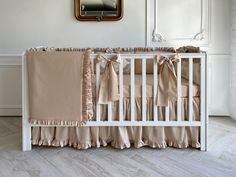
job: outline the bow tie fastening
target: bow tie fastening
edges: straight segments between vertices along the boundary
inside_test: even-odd
[[[106,62],[105,68],[103,73],[101,77],[99,92],[98,99],[98,104],[108,104],[109,102],[113,102],[119,100],[119,90],[118,77],[116,72],[114,68],[114,64],[118,64],[121,62],[121,58],[119,54],[116,55],[116,56],[109,59],[101,55],[98,55],[98,57],[96,59],[97,62]]]

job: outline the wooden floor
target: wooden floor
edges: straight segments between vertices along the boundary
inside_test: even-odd
[[[137,149],[133,148],[125,150],[118,150],[108,147],[98,149],[80,150],[76,150],[72,148],[56,148],[36,147],[30,152],[21,152],[21,118],[7,118],[2,117],[0,120],[0,177],[40,177],[53,177],[86,176],[90,177],[95,176],[99,176],[103,177],[110,176],[132,176],[136,177],[151,176],[166,176],[181,177],[202,176],[223,177],[232,176],[236,177],[236,122],[228,118],[211,118],[209,122],[209,152],[203,152],[193,149],[186,149],[182,150],[171,148],[167,148],[163,150],[157,149],[145,148]]]

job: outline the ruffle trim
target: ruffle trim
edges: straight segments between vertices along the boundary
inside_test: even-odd
[[[32,119],[28,122],[30,122],[30,124],[35,125],[41,125],[56,126],[67,126],[80,127],[84,125],[85,125],[87,120],[81,121],[68,121],[52,120],[44,120]],[[91,120],[91,118],[88,119]]]
[[[45,47],[37,47],[35,48],[30,48],[26,50],[29,52],[75,52],[86,51],[90,49],[91,49],[92,52],[112,53],[127,52],[133,52],[131,53],[140,52],[153,52],[157,51],[164,52],[169,52],[174,53],[177,51],[172,47],[163,47],[147,48],[143,47],[129,48],[63,48]]]
[[[107,141],[93,142],[86,142],[84,143],[72,142],[68,140],[32,140],[32,145],[43,146],[62,147],[68,146],[71,147],[78,149],[88,149],[93,147],[94,148],[100,148],[101,146],[105,147],[109,144],[113,147],[117,149],[125,149],[129,148],[133,145],[136,148],[140,148],[146,146],[153,148],[164,149],[168,147],[172,147],[181,149],[190,147],[195,148],[200,148],[201,146],[199,142],[179,142],[175,141],[157,142],[151,142],[147,140],[135,142],[131,143],[132,142],[123,142],[113,141],[105,142]]]
[[[91,50],[87,50],[84,54],[83,66],[83,70],[82,93],[82,110],[83,120],[81,125],[87,124],[85,123],[93,118],[93,103],[92,86],[92,63],[90,55],[91,54]]]
[[[123,52],[133,52],[131,53],[140,52],[158,52],[156,51],[162,52],[181,53],[200,53],[201,51],[199,47],[191,46],[184,46],[176,49],[172,47],[152,47],[154,48],[148,47],[144,47],[126,48],[59,48],[49,47],[45,47],[41,46],[43,47],[39,47],[31,48],[27,49],[28,52],[39,52],[44,51],[48,52],[52,51],[63,52],[72,52],[85,51],[89,49],[90,49],[94,52],[112,53]]]

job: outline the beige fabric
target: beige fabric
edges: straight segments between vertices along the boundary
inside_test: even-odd
[[[168,106],[168,102],[173,99],[176,99],[177,87],[176,75],[175,70],[173,63],[174,62],[179,62],[178,56],[174,56],[170,58],[164,57],[165,56],[162,56],[158,57],[159,66],[158,69],[158,90],[157,105],[160,106]]]
[[[186,148],[190,146],[196,148],[200,147],[199,139],[200,139],[199,135],[200,131],[198,127],[32,127],[32,145],[61,146],[71,146],[80,149],[86,149],[92,147],[106,146],[110,143],[113,147],[122,149],[125,148],[129,148],[133,144],[137,148],[144,146],[148,146],[154,148],[164,148],[168,146],[179,148]],[[193,120],[200,120],[199,99],[198,97],[193,97]],[[188,120],[188,98],[182,98],[182,120]],[[130,120],[130,98],[124,98],[124,116],[125,120]],[[153,106],[153,99],[149,98],[147,101],[147,120],[152,120]],[[176,101],[170,101],[170,121],[176,121]],[[140,107],[142,102],[141,98],[135,98],[137,118],[139,121],[142,115]],[[113,105],[113,120],[117,120],[117,118],[119,107],[119,102],[115,102]],[[106,121],[107,115],[107,105],[101,105],[101,119]],[[165,120],[165,115],[164,108],[159,107],[159,120]]]
[[[193,62],[193,82],[196,84],[200,85],[200,60],[198,59],[194,59]],[[182,77],[188,80],[189,78],[189,63],[188,59],[182,59]]]
[[[131,94],[130,95],[131,88],[130,83],[131,85],[130,75],[123,75],[123,83],[124,81],[123,90],[123,96],[127,98],[129,98]],[[146,77],[146,96],[149,97],[153,97],[153,74],[147,74]],[[142,97],[142,75],[135,75],[135,97],[138,98]],[[189,87],[189,83],[187,79],[182,78],[181,83],[181,97],[188,97]],[[194,97],[196,96],[200,96],[200,86],[196,84],[193,84],[193,92],[192,92]],[[93,79],[93,95],[96,95],[96,80],[94,76]]]
[[[97,58],[97,62],[106,62],[105,70],[104,71],[101,77],[99,92],[98,101],[99,104],[108,104],[109,102],[113,102],[119,99],[119,94],[118,81],[118,77],[116,72],[114,68],[114,64],[120,62],[120,55],[118,55],[114,58],[108,59],[101,55],[100,54]]]
[[[146,96],[149,97],[153,97],[153,75],[147,74],[146,77]],[[142,75],[135,75],[135,97],[142,97]],[[126,97],[130,97],[130,83],[131,85],[130,79],[130,75],[124,75],[123,78],[124,83],[123,90],[124,91],[123,96]],[[181,96],[184,97],[188,97],[189,85],[188,80],[182,78],[181,83]],[[199,85],[193,84],[193,96],[199,96],[200,94],[200,89]],[[95,84],[95,81],[94,82]],[[95,95],[95,92],[94,93]]]
[[[179,62],[179,60],[178,55],[175,55],[169,58],[163,56],[159,56],[157,57],[158,59],[158,90],[157,105],[160,106],[168,106],[168,104],[169,100],[175,98],[176,96],[177,87],[177,83],[175,69],[173,62]],[[135,61],[135,73],[137,74],[141,74],[142,72],[142,60],[137,59],[137,61]],[[152,74],[153,72],[153,61],[151,60],[147,60],[146,65],[146,73],[148,74]]]
[[[135,59],[135,74],[142,74],[142,60],[140,59]],[[152,60],[148,59],[150,60],[146,60],[146,74],[153,74],[153,60]]]
[[[100,145],[107,145],[109,142],[113,146],[117,148],[126,148],[133,144],[137,147],[140,147],[146,145],[153,147],[163,148],[167,146],[171,146],[180,148],[184,148],[189,146],[196,147],[196,148],[200,147],[199,138],[199,128],[195,127],[125,127],[43,127],[32,127],[32,144],[37,145],[62,146],[70,145],[76,148],[80,148],[85,149],[92,146],[100,147]],[[194,97],[193,102],[193,120],[199,120],[199,98]],[[188,98],[182,98],[182,120],[188,120]],[[130,98],[124,98],[124,116],[126,120],[130,120]],[[170,120],[176,120],[176,101],[169,99],[170,113]],[[153,98],[147,98],[147,119],[150,120],[152,119],[153,107]],[[140,120],[141,116],[141,98],[138,97],[134,100],[136,101],[137,119]],[[119,103],[114,101],[113,108],[113,119],[116,119],[118,117]],[[107,117],[107,105],[102,105],[101,118],[105,120]],[[159,106],[159,120],[164,120],[165,118],[164,108]],[[78,51],[73,49],[65,49],[71,51]]]
[[[96,52],[103,53],[113,53],[128,52],[132,53],[141,52],[155,52],[159,51],[166,52],[170,52],[175,53],[175,49],[172,47],[161,47],[151,48],[141,47],[138,47],[134,48],[91,48],[92,51],[96,53]],[[74,52],[85,51],[89,49],[85,48],[63,48],[45,47],[40,47],[38,48],[31,48],[26,51],[28,51],[32,52],[33,51],[53,51]]]
[[[34,124],[47,125],[67,125],[78,126],[80,125],[92,117],[93,111],[91,115],[92,105],[92,89],[90,84],[90,91],[88,85],[82,88],[83,75],[87,75],[87,80],[89,77],[89,73],[87,73],[88,69],[83,73],[83,64],[85,64],[84,66],[88,66],[87,61],[83,63],[83,52],[66,52],[44,51],[28,51],[26,54],[28,73],[29,101],[29,109],[30,123]],[[90,96],[90,98],[84,103],[89,104],[89,99],[91,100],[89,105],[90,111],[82,113],[82,95],[86,96],[84,97]],[[86,89],[88,92],[86,95]]]
[[[122,59],[123,67],[123,74],[130,74],[130,65],[131,63],[129,59]],[[102,74],[105,70],[105,69],[107,62],[100,62],[100,71]],[[118,64],[114,64],[113,67],[115,71],[115,72],[119,73],[119,66]],[[94,69],[94,74],[96,74],[96,68],[95,70],[96,66],[96,62],[94,62],[94,67],[93,71]]]
[[[177,85],[175,69],[173,63],[174,62],[179,62],[179,59],[177,55],[176,55],[169,58],[163,56],[159,56],[157,60],[158,60],[158,67],[159,65],[158,74],[158,92],[157,105],[160,106],[168,106],[168,102],[172,99],[176,99]],[[99,55],[97,59],[99,62],[103,61],[107,62],[105,69],[102,75],[100,88],[98,102],[100,104],[106,104],[110,101],[112,102],[118,100],[119,98],[118,84],[118,80],[116,72],[113,65],[117,60],[118,59],[114,60],[107,59],[100,55]]]
[[[177,49],[176,50],[177,53],[200,53],[200,48],[199,47],[191,46],[184,46],[182,47],[181,47]]]
[[[84,124],[93,117],[93,101],[92,82],[93,70],[92,65],[93,67],[92,63],[91,52],[93,51],[89,50],[86,50],[84,53],[83,64],[83,68],[79,68],[84,71],[83,72],[82,81],[83,79],[82,86],[82,111],[83,121],[80,123]]]

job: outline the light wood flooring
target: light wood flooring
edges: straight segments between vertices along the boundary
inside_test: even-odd
[[[125,176],[129,177],[132,176],[136,177],[151,176],[185,177],[198,176],[227,177],[229,176],[236,177],[236,122],[228,118],[210,118],[209,123],[209,148],[208,152],[203,152],[193,149],[183,149],[181,150],[172,148],[160,149],[143,148],[137,149],[133,148],[124,150],[118,150],[108,147],[98,149],[94,148],[87,150],[78,150],[71,148],[60,148],[38,147],[33,147],[33,150],[29,152],[21,152],[21,118],[4,117],[0,117],[0,177],[72,177],[81,177],[85,176],[89,177],[98,176],[104,177],[109,176]]]

